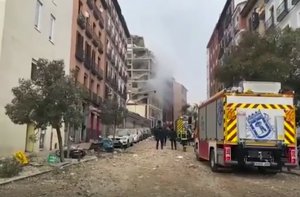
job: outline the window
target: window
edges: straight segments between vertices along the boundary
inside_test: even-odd
[[[138,86],[137,82],[132,82],[132,86],[133,88],[137,88]]]
[[[40,0],[37,0],[36,3],[35,18],[35,25],[34,23],[35,29],[36,27],[39,31],[40,29],[40,25],[41,17],[42,7],[43,5]]]
[[[100,84],[97,84],[97,89],[96,92],[98,96],[100,92]]]
[[[274,22],[274,7],[273,5],[270,9],[270,14],[272,21],[273,24]]]
[[[82,9],[83,5],[81,1],[82,0],[78,0],[79,2],[78,11],[78,13],[79,15]]]
[[[50,19],[50,25],[49,40],[52,42],[54,42],[54,35],[55,21],[56,20],[54,16],[51,14]]]
[[[90,89],[93,93],[94,86],[94,82],[93,78],[90,82]]]
[[[75,71],[75,80],[77,83],[78,80],[79,75],[80,77],[80,70],[79,66],[76,66]]]
[[[88,85],[88,76],[85,72],[84,77],[84,86],[87,87]]]
[[[31,68],[31,78],[32,80],[36,79],[37,71],[37,64],[36,60],[32,59]]]

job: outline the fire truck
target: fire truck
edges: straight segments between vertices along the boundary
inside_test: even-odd
[[[237,87],[223,90],[200,105],[198,113],[198,126],[195,135],[195,152],[197,160],[207,160],[210,164],[211,170],[215,172],[224,167],[242,166],[254,166],[263,171],[270,168],[274,172],[280,171],[284,165],[289,168],[297,167],[297,151],[296,128],[294,97],[294,92],[288,91],[284,92],[281,88],[281,83],[273,82],[254,82],[244,81]]]

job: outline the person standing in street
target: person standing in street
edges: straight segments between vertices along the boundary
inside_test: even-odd
[[[166,126],[163,130],[163,135],[164,133],[163,140],[164,146],[166,146],[167,139],[169,134],[169,128],[167,127]]]
[[[157,151],[159,147],[159,142],[162,150],[163,149],[164,141],[164,129],[160,126],[156,127],[154,130],[154,134],[156,142],[156,147]]]
[[[177,135],[176,130],[175,132],[174,128],[171,128],[169,134],[169,138],[171,142],[171,147],[172,151],[173,149],[177,150],[177,145],[176,141]]]

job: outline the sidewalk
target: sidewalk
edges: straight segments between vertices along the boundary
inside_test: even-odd
[[[297,175],[295,176],[300,176],[300,168],[298,167],[293,169],[292,168],[289,172],[287,168],[283,168],[283,171],[281,172],[288,174]]]
[[[82,160],[78,161],[77,159],[66,159],[65,162],[56,164],[51,166],[49,165],[34,166],[30,165],[23,167],[23,169],[21,173],[18,176],[10,178],[0,178],[0,185],[2,185],[17,181],[22,180],[27,178],[36,176],[48,173],[58,168],[61,169],[74,165],[81,163],[97,160],[97,157],[95,156],[85,156]]]

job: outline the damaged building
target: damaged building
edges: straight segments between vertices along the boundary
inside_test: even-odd
[[[156,90],[155,84],[151,83],[155,77],[156,64],[154,55],[145,45],[144,38],[140,36],[132,36],[128,40],[127,53],[127,57],[128,75],[129,79],[127,84],[130,97],[129,101],[127,105],[128,110],[137,113],[146,118],[151,120],[151,126],[155,126],[158,120],[162,120],[162,98]]]

